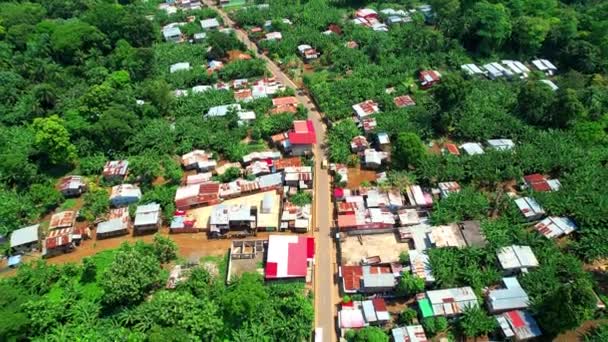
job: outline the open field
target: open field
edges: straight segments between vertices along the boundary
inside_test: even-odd
[[[361,244],[357,236],[350,236],[341,238],[342,262],[345,265],[356,265],[360,263],[362,259],[375,256],[379,256],[382,262],[387,262],[398,261],[400,252],[407,252],[409,249],[407,243],[402,243],[398,242],[395,234],[391,233],[385,234],[367,235],[361,236]]]

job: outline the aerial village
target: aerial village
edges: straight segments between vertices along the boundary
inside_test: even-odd
[[[595,182],[605,182],[605,123],[597,129],[608,103],[598,87],[608,88],[599,63],[571,61],[584,55],[585,47],[570,47],[558,54],[552,52],[565,28],[553,29],[544,44],[521,43],[533,34],[519,32],[533,13],[529,8],[510,9],[485,1],[457,6],[458,17],[435,2],[343,4],[313,0],[304,2],[228,0],[168,0],[144,2],[129,8],[154,26],[153,70],[140,77],[128,63],[107,62],[130,70],[124,74],[97,71],[101,80],[84,98],[91,102],[65,114],[65,125],[74,138],[71,167],[51,163],[53,148],[40,149],[28,159],[47,153],[41,165],[53,165],[52,190],[59,199],[35,216],[22,215],[6,236],[7,252],[1,268],[7,277],[27,274],[40,259],[50,264],[83,263],[81,286],[86,289],[85,276],[94,257],[117,248],[121,253],[146,251],[141,243],[173,244],[174,252],[160,252],[158,277],[137,300],[109,301],[102,290],[92,295],[96,304],[123,308],[110,314],[98,309],[104,320],[117,320],[128,330],[141,329],[146,339],[172,324],[157,318],[153,326],[122,318],[130,307],[174,295],[226,294],[255,275],[268,293],[261,295],[291,327],[255,335],[251,316],[257,306],[247,303],[237,310],[218,299],[216,317],[242,316],[222,328],[195,328],[178,323],[195,340],[255,340],[260,335],[271,340],[414,342],[439,341],[571,341],[574,336],[600,342],[606,312],[604,239],[598,231],[604,226],[605,196]],[[134,125],[127,138],[106,120],[112,110],[128,108],[145,124]],[[484,10],[496,17],[515,15],[507,37],[486,37],[500,31],[485,21]],[[104,90],[108,93],[125,91],[130,107],[103,108],[113,95],[98,101],[89,100]],[[101,129],[125,147],[110,144],[85,138]],[[452,22],[467,14],[475,17],[458,37]],[[32,125],[37,146],[47,133],[36,116]],[[193,289],[208,275],[207,286],[219,280],[221,290]],[[289,309],[288,297],[296,296],[309,306]],[[128,49],[115,40],[114,60]],[[58,332],[39,327],[35,336],[48,337]],[[133,118],[117,116],[116,120],[131,126]],[[76,132],[86,119],[93,129]],[[293,321],[314,310],[300,325]],[[140,86],[124,86],[130,76]],[[106,271],[93,276],[101,284]],[[60,291],[43,289],[41,296]]]

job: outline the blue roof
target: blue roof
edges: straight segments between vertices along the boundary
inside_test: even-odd
[[[8,266],[10,267],[15,266],[21,263],[21,255],[13,255],[15,256],[10,256],[8,260]]]

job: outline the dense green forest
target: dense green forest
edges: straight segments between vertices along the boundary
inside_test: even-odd
[[[169,273],[162,266],[176,257],[176,245],[170,240],[157,235],[152,244],[138,243],[134,245],[124,244],[117,250],[108,250],[83,260],[82,264],[49,265],[42,261],[21,267],[15,277],[0,281],[0,340],[66,341],[74,338],[85,341],[252,341],[269,339],[276,341],[297,341],[309,336],[314,314],[311,298],[304,296],[303,284],[283,284],[265,285],[259,274],[247,274],[225,286],[226,259],[222,258],[209,259],[199,266],[192,268],[187,281],[179,282],[174,290],[163,289]]]

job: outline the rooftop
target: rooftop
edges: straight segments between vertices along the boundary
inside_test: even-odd
[[[12,232],[10,239],[10,246],[11,248],[38,241],[38,233],[40,224],[34,225],[18,229]]]
[[[570,218],[564,217],[550,216],[541,221],[535,225],[535,229],[543,235],[548,238],[555,238],[570,234],[577,229],[576,225]]]
[[[505,288],[498,289],[489,291],[487,302],[490,312],[499,312],[503,311],[527,308],[529,304],[529,300],[528,296],[519,283],[516,277],[509,277],[501,279],[505,287]]]
[[[308,270],[308,261],[314,259],[314,238],[310,237],[295,235],[270,235],[268,244],[266,265],[265,270],[265,279],[295,278],[303,278],[307,276]]]
[[[149,204],[137,206],[136,213],[134,224],[136,226],[149,225],[158,224],[160,218],[161,210],[160,204],[154,203]]]
[[[293,122],[293,130],[288,133],[288,139],[292,145],[301,145],[316,144],[316,134],[314,126],[312,120],[297,120]]]
[[[54,214],[51,218],[49,225],[49,229],[54,229],[61,228],[72,227],[75,221],[76,216],[76,212],[72,211],[65,211]]]
[[[511,245],[502,248],[497,252],[497,256],[502,268],[505,270],[514,270],[525,269],[533,267],[537,267],[539,264],[531,248],[528,246]]]

